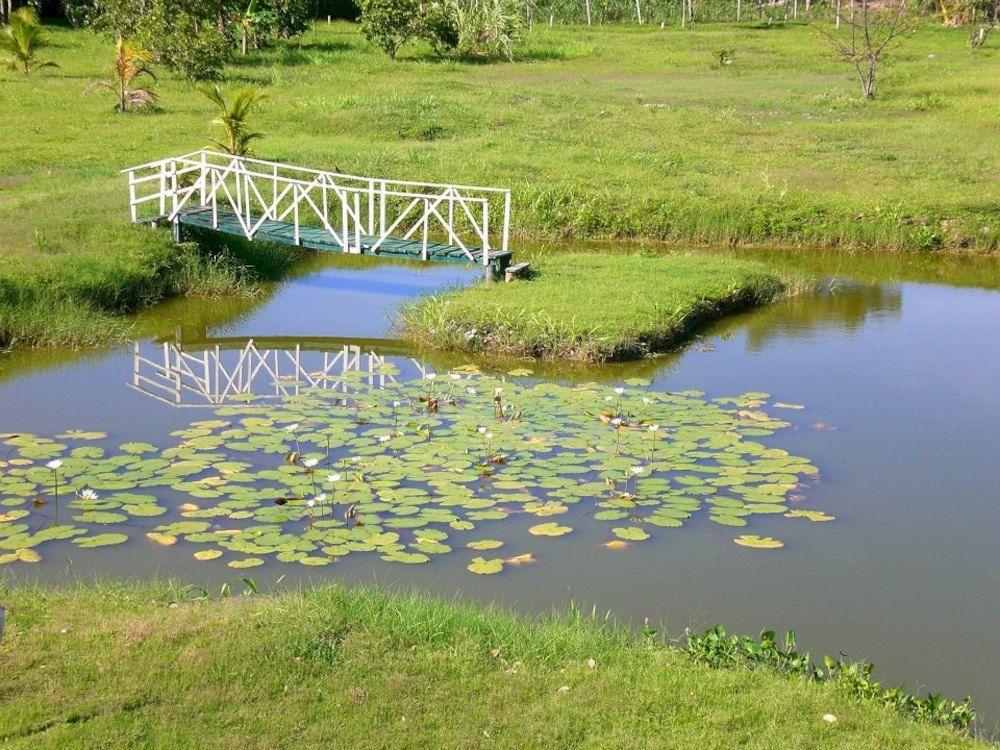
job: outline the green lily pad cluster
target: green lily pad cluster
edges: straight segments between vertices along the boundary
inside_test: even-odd
[[[808,460],[757,442],[789,424],[766,413],[767,393],[711,400],[699,392],[658,393],[637,379],[617,388],[599,384],[521,383],[467,369],[378,388],[385,380],[354,372],[332,387],[309,389],[276,403],[257,403],[252,396],[172,434],[176,443],[164,448],[134,441],[111,449],[103,433],[72,430],[55,440],[29,435],[0,435],[0,553],[21,562],[21,551],[65,539],[82,548],[121,544],[131,537],[177,550],[177,541],[196,546],[195,560],[218,560],[234,568],[255,567],[267,560],[321,567],[353,554],[369,553],[391,563],[418,564],[452,552],[494,549],[505,545],[494,539],[476,539],[468,532],[516,517],[535,516],[524,542],[554,544],[543,539],[571,534],[575,523],[602,524],[612,539],[642,542],[694,521],[744,527],[758,515],[827,519],[821,512],[795,512],[786,498],[818,471]],[[477,557],[468,564],[472,573],[489,574],[504,570],[504,559]],[[534,559],[523,551],[506,562]]]

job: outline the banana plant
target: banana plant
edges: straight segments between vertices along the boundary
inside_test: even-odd
[[[111,68],[111,77],[107,80],[94,81],[84,89],[83,95],[87,95],[96,89],[104,89],[113,92],[117,97],[116,110],[123,114],[131,109],[151,107],[156,104],[156,94],[152,89],[144,87],[133,87],[133,83],[142,76],[147,76],[155,81],[155,76],[149,67],[153,59],[152,53],[128,42],[119,37],[116,42],[114,63]]]

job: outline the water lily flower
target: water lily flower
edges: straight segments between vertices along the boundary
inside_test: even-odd
[[[458,373],[452,372],[450,374],[449,372],[449,377],[453,380],[461,380],[462,376]]]
[[[485,433],[487,428],[484,426],[480,426],[479,428],[478,426],[478,431],[480,434],[484,434]]]
[[[98,494],[93,490],[89,488],[85,488],[79,492],[79,497],[84,500],[93,501],[98,499]]]
[[[647,428],[650,433],[654,433],[658,431],[661,427],[657,424],[652,424]]]
[[[288,425],[283,429],[287,433],[291,433],[298,429],[299,425],[298,423],[295,423]]]
[[[607,402],[611,402],[612,401],[612,397],[610,396],[605,396],[605,399],[603,399]]]
[[[401,402],[399,401],[393,401],[392,404],[393,408],[399,408],[401,404]]]
[[[429,380],[433,380],[437,377],[436,373],[430,372],[432,373],[426,373],[424,377],[425,379]]]
[[[310,508],[314,507],[315,503],[315,499],[309,499],[306,504],[309,508]]]
[[[616,417],[611,420],[612,425],[616,427],[620,426],[622,423],[622,419],[617,417]]]
[[[321,504],[326,500],[327,496],[325,493],[321,493],[317,495],[316,495],[314,499],[315,502]]]
[[[391,434],[385,434],[387,435],[382,435],[378,437],[379,441],[384,443],[389,441],[391,438]]]
[[[333,483],[340,481],[342,479],[342,475],[339,473],[332,473],[326,477],[327,481]]]
[[[494,436],[495,435],[491,432],[489,432],[485,434],[485,438],[488,440],[491,440]]]
[[[494,397],[498,397],[502,394],[502,390],[504,390],[500,387],[498,387],[494,389]]]
[[[57,470],[59,468],[63,465],[63,460],[59,459],[53,459],[46,463],[47,467],[53,470]]]
[[[644,396],[643,399],[642,399],[645,405],[649,405],[653,402],[652,401],[649,397]]]
[[[623,387],[616,387],[615,389],[614,387],[614,392],[619,395],[621,395],[625,393],[625,388]]]
[[[633,475],[638,476],[644,473],[644,467],[640,466],[632,466],[631,471]]]
[[[477,393],[476,389],[472,387],[467,387],[466,389],[468,394],[472,395],[476,395]]]
[[[317,465],[319,459],[313,458],[304,459],[302,463],[305,468],[312,468]]]

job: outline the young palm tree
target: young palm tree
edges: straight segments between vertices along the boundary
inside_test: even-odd
[[[266,98],[266,93],[252,87],[247,87],[235,92],[228,103],[217,85],[202,89],[202,94],[218,108],[219,114],[209,124],[221,129],[224,139],[220,141],[212,140],[211,145],[221,151],[238,156],[244,156],[251,153],[250,142],[261,137],[262,133],[251,131],[249,120],[260,101]]]
[[[38,51],[48,45],[48,39],[34,10],[26,6],[11,13],[9,24],[0,31],[0,63],[12,70],[20,71],[26,76],[35,70],[46,67],[58,67],[55,63],[36,59]]]
[[[132,86],[133,82],[141,76],[147,76],[155,81],[155,76],[148,66],[153,60],[153,54],[119,38],[115,47],[115,56],[110,79],[92,82],[83,91],[84,96],[97,89],[105,89],[113,92],[119,98],[115,108],[123,114],[131,108],[142,108],[155,106],[156,94],[149,88]]]

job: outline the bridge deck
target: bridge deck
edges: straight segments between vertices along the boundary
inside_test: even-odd
[[[218,209],[218,226],[213,226],[213,215],[211,205],[181,211],[178,215],[180,224],[242,237],[246,234],[236,214],[227,210]],[[379,238],[361,234],[361,254],[423,260],[423,245],[421,241],[406,240],[397,238],[386,238],[373,253],[372,248]],[[299,245],[308,249],[342,252],[342,247],[323,227],[299,225]],[[276,243],[295,245],[295,225],[290,222],[265,220],[253,238]],[[446,262],[474,262],[460,247],[441,243],[427,242],[427,259]],[[499,272],[510,263],[511,252],[489,251],[490,262]],[[482,264],[483,249],[469,247],[477,263]],[[255,223],[259,217],[251,217]]]

